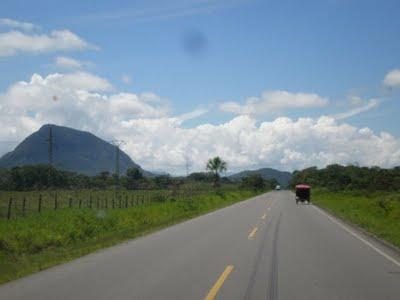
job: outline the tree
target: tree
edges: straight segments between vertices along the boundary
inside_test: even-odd
[[[265,181],[260,174],[253,174],[246,177],[242,178],[241,186],[246,188],[250,188],[256,190],[261,190],[265,189],[266,185]]]
[[[214,180],[214,184],[213,182],[214,187],[217,187],[219,184],[220,177],[220,173],[221,173],[227,170],[227,163],[224,161],[218,156],[208,160],[206,167],[206,170],[212,173]]]
[[[195,173],[191,173],[187,178],[190,180],[196,181],[211,182],[213,181],[213,177],[212,174],[204,172],[193,172]]]
[[[143,179],[143,175],[141,171],[137,168],[128,168],[126,172],[126,184],[125,184],[127,189],[134,189],[138,187],[138,182]]]

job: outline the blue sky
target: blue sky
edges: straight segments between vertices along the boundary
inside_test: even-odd
[[[378,137],[381,131],[388,132],[397,142],[400,135],[397,117],[400,112],[399,90],[396,78],[391,85],[382,83],[388,73],[400,67],[400,1],[386,1],[321,0],[317,1],[187,0],[159,1],[96,1],[96,5],[79,1],[34,1],[4,1],[0,4],[1,18],[31,23],[37,26],[26,35],[49,35],[52,30],[68,30],[89,44],[83,48],[73,47],[60,50],[49,49],[42,51],[17,50],[15,54],[0,56],[0,90],[3,94],[18,81],[28,81],[35,72],[45,78],[48,74],[75,72],[55,64],[56,57],[66,57],[81,62],[80,70],[107,80],[113,88],[104,94],[125,92],[135,94],[154,93],[168,104],[168,118],[198,110],[207,111],[185,121],[179,126],[189,129],[208,124],[218,126],[245,115],[256,121],[257,127],[264,122],[273,122],[280,117],[287,117],[295,122],[300,118],[316,119],[359,109],[363,112],[336,121],[338,126],[345,124],[360,129],[368,126]],[[263,92],[284,91],[288,93],[314,94],[328,102],[307,105],[270,105],[278,94],[263,97]],[[231,162],[239,168],[263,165],[260,152],[257,159],[249,159],[247,163]],[[271,163],[277,167],[293,169],[303,164],[285,165],[281,156]],[[249,97],[257,97],[256,102],[265,106],[244,106]],[[39,118],[39,108],[29,109],[36,122],[47,121]],[[221,104],[235,102],[239,107],[222,109]],[[0,32],[19,30],[3,24]],[[4,133],[3,138],[13,139],[11,133]],[[390,166],[398,157],[389,159],[391,163],[381,163]],[[366,109],[372,98],[377,102]],[[132,151],[141,162],[141,155]]]

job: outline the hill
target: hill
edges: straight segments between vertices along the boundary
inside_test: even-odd
[[[115,146],[107,142],[88,132],[65,127],[48,124],[43,126],[36,132],[26,138],[12,151],[6,154],[0,158],[0,167],[7,168],[17,166],[39,164],[48,164],[49,135],[50,129],[52,129],[53,143],[53,165],[57,168],[89,175],[95,175],[103,171],[108,171],[113,174],[115,170],[116,149]],[[142,169],[124,152],[120,150],[120,174],[124,174],[128,168],[135,167]],[[149,172],[143,171],[145,175],[152,175]]]
[[[289,185],[289,182],[292,176],[292,173],[285,171],[280,171],[275,169],[269,168],[260,168],[262,169],[254,170],[246,170],[229,176],[228,178],[234,181],[238,181],[247,176],[254,174],[260,174],[263,178],[268,180],[274,178],[278,181],[281,186],[285,187]]]

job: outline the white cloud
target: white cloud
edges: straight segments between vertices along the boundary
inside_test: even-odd
[[[297,108],[305,108],[322,107],[328,104],[328,99],[313,93],[292,93],[281,90],[275,91],[267,91],[262,93],[261,97],[251,97],[247,99],[245,104],[241,105],[236,102],[225,102],[220,105],[220,110],[224,112],[228,112],[240,115],[262,115],[274,113],[289,109]]]
[[[102,92],[112,92],[112,85],[105,79],[87,72],[76,72],[64,74],[56,73],[43,77],[35,73],[29,81],[18,82],[9,87],[7,91],[0,95],[0,140],[17,140],[37,129],[44,123],[53,123],[88,130],[104,136],[115,136],[120,129],[122,122],[134,118],[164,117],[167,113],[169,108],[159,97],[157,102],[149,102],[149,96],[154,101],[155,95],[150,93],[142,95],[127,93],[106,94]]]
[[[91,45],[83,39],[78,36],[74,33],[68,30],[55,30],[48,34],[34,34],[17,31],[12,31],[0,33],[0,56],[11,56],[20,53],[31,53],[35,54],[58,51],[75,50],[81,50],[95,47]]]
[[[394,69],[387,73],[384,79],[383,84],[388,87],[400,87],[400,69]]]
[[[358,106],[349,110],[345,112],[334,115],[332,117],[338,120],[343,119],[349,118],[359,114],[363,112],[365,112],[378,106],[379,104],[379,100],[377,99],[371,99],[367,102],[365,104],[365,101],[358,97],[353,97],[349,100],[351,100],[353,105],[358,105]]]
[[[113,93],[107,80],[89,73],[78,72],[66,74],[51,74],[45,77],[36,74],[27,82],[22,81],[14,84],[0,96],[0,140],[20,140],[46,123],[53,123],[90,131],[106,139],[119,139],[127,141],[124,149],[134,160],[145,168],[169,171],[173,173],[184,173],[187,160],[191,162],[191,171],[204,170],[206,160],[216,154],[226,159],[232,171],[266,166],[289,170],[299,169],[314,165],[321,167],[327,164],[357,162],[361,165],[389,167],[400,164],[400,140],[385,132],[377,133],[368,128],[357,128],[342,121],[340,117],[329,117],[292,119],[281,117],[269,122],[258,122],[252,115],[243,115],[237,116],[227,122],[215,125],[206,123],[193,127],[186,127],[184,121],[203,115],[207,110],[199,109],[177,116],[171,115],[168,103],[157,95],[150,93],[137,94],[127,93]]]
[[[134,116],[140,118],[149,118],[147,117],[156,118],[162,117],[167,114],[168,110],[168,106],[162,107],[156,107],[148,103],[148,101],[135,94],[127,93],[121,93],[110,96],[110,113],[120,116],[124,116],[127,118]]]
[[[70,69],[78,69],[82,68],[83,64],[79,61],[75,59],[67,57],[61,56],[59,56],[55,58],[55,62],[56,66],[63,68]]]
[[[33,24],[32,23],[19,21],[7,18],[0,18],[0,26],[1,26],[18,29],[26,31],[32,31],[39,28],[39,27]]]
[[[132,77],[129,75],[124,74],[124,75],[121,76],[121,79],[123,83],[127,84],[131,84],[132,82]]]
[[[386,167],[400,164],[400,141],[387,133],[374,134],[370,129],[366,128],[359,129],[344,123],[339,123],[330,117],[321,117],[317,119],[305,118],[294,120],[286,118],[278,118],[271,122],[263,122],[258,125],[254,119],[248,116],[238,116],[228,122],[217,125],[203,124],[193,128],[183,128],[181,121],[174,118],[152,119],[139,119],[131,120],[125,124],[125,134],[130,133],[126,149],[134,159],[148,169],[162,169],[177,173],[183,173],[187,156],[189,157],[194,170],[204,170],[204,164],[207,159],[218,154],[228,161],[230,170],[236,170],[266,166],[290,170],[316,165],[321,167],[333,163],[347,163],[356,161],[362,165],[378,165]]]

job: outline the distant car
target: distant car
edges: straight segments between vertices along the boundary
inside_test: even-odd
[[[300,202],[306,202],[309,204],[311,200],[311,186],[304,184],[299,184],[295,186],[296,202],[297,205]]]
[[[280,190],[281,189],[280,185],[277,185],[275,188],[275,190]]]

